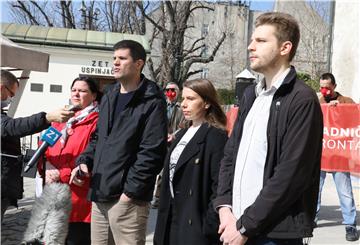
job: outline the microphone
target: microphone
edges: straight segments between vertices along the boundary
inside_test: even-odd
[[[67,109],[70,111],[76,112],[80,110],[81,110],[81,109],[80,105],[69,105]]]
[[[41,139],[41,141],[43,141],[40,147],[36,151],[30,160],[26,165],[24,169],[24,171],[25,173],[29,171],[29,169],[33,167],[33,166],[39,159],[44,153],[49,146],[53,146],[60,138],[61,134],[62,135],[59,131],[52,127],[50,127],[42,134]]]

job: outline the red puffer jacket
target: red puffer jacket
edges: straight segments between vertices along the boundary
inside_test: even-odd
[[[98,112],[92,112],[81,122],[73,124],[71,132],[69,130],[67,141],[65,147],[61,149],[61,143],[59,139],[53,147],[49,147],[46,153],[46,160],[50,162],[55,167],[60,171],[60,183],[69,183],[71,172],[75,167],[75,160],[86,147],[88,144],[92,134],[95,131],[98,118]],[[72,211],[70,217],[69,222],[90,222],[91,210],[91,202],[86,199],[89,188],[90,179],[86,177],[84,185],[80,187],[73,184],[70,185],[72,202]],[[52,126],[60,131],[65,127],[65,123],[53,123]]]

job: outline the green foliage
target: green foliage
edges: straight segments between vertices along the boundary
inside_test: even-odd
[[[319,84],[319,80],[318,78],[312,79],[310,75],[306,73],[299,72],[298,74],[297,72],[297,78],[303,80],[304,80],[304,82],[314,90],[316,91],[314,92],[318,92],[320,87]]]
[[[234,104],[235,102],[235,90],[227,89],[218,89],[217,92],[219,96],[220,100],[220,103],[225,105]]]

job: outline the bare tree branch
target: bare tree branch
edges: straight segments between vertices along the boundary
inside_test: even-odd
[[[52,20],[51,22],[48,16],[44,11],[37,3],[38,2],[33,1],[29,1],[38,9],[45,19],[48,25],[48,26],[52,27],[53,25]]]
[[[190,48],[188,49],[184,49],[184,56],[186,56],[191,53],[195,52],[195,51],[204,46],[204,45],[199,46],[201,47],[195,48],[195,47],[198,42],[205,40],[205,38],[203,37],[200,38],[194,41]]]
[[[147,14],[145,11],[145,7],[144,9],[139,3],[138,5],[140,10],[142,14],[147,20],[151,22],[151,24],[155,26],[157,28],[162,32],[165,32],[166,31],[165,28],[161,27],[163,26],[158,25],[156,21],[155,21],[148,15]]]
[[[30,11],[25,5],[23,1],[19,0],[17,1],[16,2],[20,5],[13,4],[12,6],[15,8],[19,8],[22,12],[26,13],[25,14],[29,19],[31,23],[36,25],[40,25],[38,21],[35,18]]]
[[[190,12],[192,12],[196,10],[197,9],[207,9],[211,11],[215,11],[213,10],[215,9],[207,6],[200,5],[202,6],[196,6],[191,9],[190,8]]]
[[[191,71],[187,73],[186,79],[187,79],[193,75],[203,72],[203,69],[198,70],[192,71]]]
[[[215,57],[217,52],[221,45],[224,41],[226,37],[226,33],[224,32],[214,48],[212,53],[209,57],[205,58],[193,58],[186,61],[183,67],[181,74],[181,83],[186,80],[187,76],[187,74],[192,64],[197,63],[208,63],[214,60],[214,56]]]

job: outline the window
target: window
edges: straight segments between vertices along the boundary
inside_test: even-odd
[[[202,69],[201,78],[203,79],[207,79],[208,77],[209,69],[208,68],[204,68]]]
[[[62,91],[62,85],[57,85],[51,84],[50,87],[50,92],[59,93],[63,92]]]
[[[209,25],[207,24],[203,24],[201,32],[201,37],[206,37],[208,35],[209,29]]]
[[[30,91],[35,92],[43,92],[43,84],[37,83],[31,83],[30,86]]]
[[[201,57],[205,58],[208,57],[208,46],[206,45],[202,47],[201,53]]]

